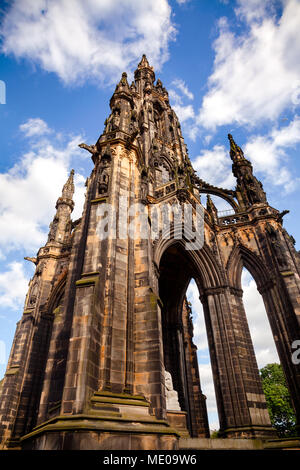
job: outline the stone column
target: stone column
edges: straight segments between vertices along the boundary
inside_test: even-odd
[[[205,290],[203,301],[213,373],[220,423],[221,432],[229,437],[257,437],[274,435],[270,423],[263,394],[251,340],[240,295],[235,292],[231,295],[227,288],[211,288]]]

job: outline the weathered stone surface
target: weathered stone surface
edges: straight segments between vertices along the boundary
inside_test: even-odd
[[[135,80],[130,87],[124,73],[110,101],[111,111],[96,145],[79,144],[93,156],[94,168],[86,183],[86,199],[81,219],[72,222],[73,170],[57,203],[47,242],[30,261],[36,263],[36,271],[30,283],[22,318],[18,322],[6,373],[0,387],[0,448],[70,449],[177,449],[179,436],[187,433],[194,438],[209,438],[206,398],[202,393],[195,346],[193,340],[192,312],[184,296],[191,278],[195,279],[203,305],[220,421],[221,433],[228,438],[265,438],[274,434],[267,411],[242,298],[241,275],[243,265],[251,272],[263,297],[280,358],[286,375],[297,417],[300,423],[300,386],[299,367],[291,362],[291,345],[299,336],[300,300],[300,261],[291,238],[282,226],[283,214],[269,205],[261,184],[253,174],[252,166],[230,134],[230,154],[237,183],[235,190],[218,188],[208,183],[193,170],[182,135],[178,118],[170,106],[167,92],[144,56],[135,73]],[[184,203],[190,205],[193,224],[181,239],[182,220],[173,214],[170,219],[170,230],[155,230],[155,211],[176,207],[180,209]],[[204,212],[204,245],[187,251],[187,236],[196,227],[196,208]],[[220,215],[209,196],[206,209],[201,205],[201,193],[217,195],[232,205],[232,213]],[[165,370],[170,371],[178,398],[175,411],[170,411],[166,395]],[[108,210],[116,216],[102,224]]]

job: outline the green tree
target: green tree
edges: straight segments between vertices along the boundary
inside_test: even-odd
[[[279,437],[291,437],[296,436],[296,419],[289,392],[281,364],[273,363],[267,365],[260,370],[263,388],[272,425],[277,430]]]

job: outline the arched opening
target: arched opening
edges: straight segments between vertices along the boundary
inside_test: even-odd
[[[199,374],[196,346],[193,341],[194,333],[191,309],[186,297],[187,289],[192,278],[196,278],[198,283],[200,283],[199,275],[193,262],[179,244],[173,244],[165,251],[161,259],[160,266],[159,293],[162,304],[162,329],[165,370],[171,375],[173,390],[177,392],[178,408],[175,401],[171,406],[175,406],[178,411],[185,414],[188,433],[193,437],[209,437],[209,430],[206,405],[206,398],[201,389]],[[169,409],[167,401],[167,410],[169,414],[176,410]]]
[[[199,296],[199,291],[196,283],[194,279],[192,279],[188,287],[186,295],[187,299],[191,306],[194,331],[194,342],[197,348],[197,354],[199,373],[201,381],[201,389],[206,398],[206,403],[210,435],[219,430],[220,426],[219,421],[214,383],[207,334],[203,306]]]
[[[201,193],[201,200],[204,205],[205,205],[207,200],[207,196],[209,196],[215,206],[219,216],[221,216],[224,214],[235,213],[235,211],[232,205],[226,200],[218,195],[211,194],[205,193]]]
[[[273,335],[263,300],[263,299],[257,288],[256,282],[250,272],[244,267],[241,274],[241,284],[243,292],[243,301],[248,323],[254,349],[259,370],[266,365],[275,362],[280,363]]]

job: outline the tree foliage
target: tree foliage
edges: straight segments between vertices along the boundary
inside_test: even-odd
[[[290,395],[282,368],[282,366],[276,363],[272,363],[267,365],[260,370],[263,388],[272,425],[277,430],[279,437],[291,437],[296,436],[296,416],[292,404]]]

